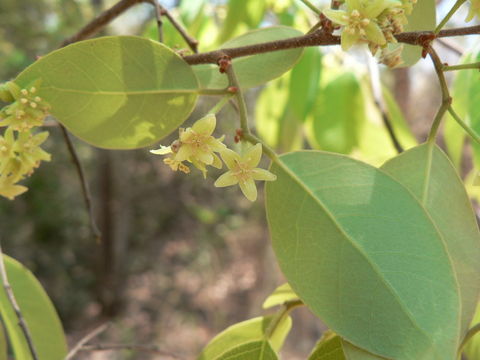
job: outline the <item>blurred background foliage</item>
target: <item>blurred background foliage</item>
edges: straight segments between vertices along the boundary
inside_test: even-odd
[[[72,343],[107,318],[115,323],[98,341],[155,344],[183,358],[192,359],[211,337],[229,325],[261,314],[261,302],[282,280],[270,248],[261,196],[253,206],[234,188],[216,189],[211,185],[219,173],[212,171],[205,182],[198,171],[187,177],[170,171],[159,158],[151,155],[145,150],[111,152],[95,149],[79,141],[73,140],[85,168],[93,195],[97,220],[103,235],[102,242],[97,242],[92,235],[77,175],[56,123],[51,119],[47,121],[51,135],[46,149],[53,154],[52,162],[44,164],[26,184],[30,190],[14,201],[0,200],[0,234],[5,252],[22,262],[39,277],[56,306]],[[310,148],[345,153],[378,166],[397,153],[373,95],[369,61],[362,49],[345,54],[336,47],[307,49],[294,69],[263,87],[251,89],[246,93],[252,122],[260,136],[281,152]],[[101,10],[113,4],[111,0],[1,0],[0,5],[0,80],[8,80],[39,57],[58,47],[64,38],[74,33]],[[214,50],[227,40],[253,29],[273,25],[287,25],[306,33],[316,22],[315,17],[296,0],[183,0],[162,2],[200,43],[200,51]],[[441,98],[430,63],[422,59],[415,67],[391,70],[381,67],[383,97],[392,127],[402,147],[408,149],[424,139]],[[287,359],[304,359],[325,327],[305,309],[299,309],[294,315],[294,330],[289,337],[285,351]],[[106,27],[105,34],[136,34],[156,39],[157,31],[152,6],[141,3]],[[445,129],[448,136],[445,146],[462,176],[471,184],[475,173],[471,150],[458,126],[448,118]],[[480,92],[477,74],[472,71],[459,72],[454,84],[454,102],[462,105],[458,112],[480,128],[475,98]],[[219,115],[218,134],[226,134],[228,142],[233,143],[237,118],[235,111],[227,106]],[[470,44],[459,40],[438,48],[444,60],[455,63]],[[169,22],[164,20],[165,44],[184,53],[188,47]],[[147,359],[150,355],[106,352],[84,357],[99,359]],[[213,99],[203,99],[188,122],[199,118],[214,104]],[[473,198],[480,198],[479,189],[469,185]],[[469,98],[464,94],[466,86],[473,91]]]

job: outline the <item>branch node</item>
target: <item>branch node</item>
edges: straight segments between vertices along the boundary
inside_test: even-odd
[[[219,72],[222,73],[226,73],[230,67],[232,63],[232,61],[231,57],[227,55],[223,55],[217,60],[217,64],[219,67]],[[235,91],[236,92],[238,89]]]

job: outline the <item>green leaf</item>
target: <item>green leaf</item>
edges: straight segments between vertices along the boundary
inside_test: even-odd
[[[330,81],[319,93],[315,105],[315,109],[312,114],[311,123],[311,130],[308,137],[312,147],[319,149],[347,154],[351,152],[358,143],[358,132],[364,119],[364,107],[363,98],[360,85],[356,76],[350,72],[344,72]]]
[[[431,31],[435,29],[436,25],[436,4],[435,0],[422,0],[416,2],[411,15],[407,16],[408,24],[404,28],[404,32],[417,31]],[[418,62],[421,58],[422,50],[421,46],[403,44],[404,48],[402,52],[402,58],[404,62],[403,66],[411,66]],[[400,46],[396,44],[390,47],[395,47]]]
[[[231,326],[213,338],[198,357],[199,360],[206,360],[245,359],[257,360],[270,359],[276,359],[275,353],[280,349],[291,327],[291,318],[287,316],[282,319],[275,329],[272,336],[268,339],[266,332],[272,320],[272,316],[254,318]],[[226,357],[231,355],[239,356],[244,353],[246,353],[253,357]],[[263,348],[263,352],[259,350]],[[272,353],[275,357],[271,357]]]
[[[319,89],[322,67],[322,54],[317,47],[306,48],[301,59],[291,72],[289,87],[289,105],[294,115],[302,121],[306,120],[307,116],[313,108]]]
[[[242,88],[248,88],[260,85],[280,76],[294,66],[300,58],[302,54],[303,49],[291,49],[262,54],[242,57],[233,59],[233,65],[240,84]],[[224,43],[221,47],[223,49],[243,46],[265,42],[289,38],[302,35],[301,32],[295,29],[283,26],[275,26],[251,31],[243,35]],[[202,88],[226,88],[228,85],[227,75],[219,73],[218,66],[210,64],[205,64],[192,67],[198,78]]]
[[[332,335],[321,339],[316,345],[312,352],[308,358],[308,360],[346,360],[342,345],[342,339],[338,336]]]
[[[51,104],[53,115],[75,135],[85,141],[102,148],[123,149],[137,148],[152,145],[169,134],[181,125],[191,112],[197,99],[198,85],[190,66],[171,50],[163,45],[147,39],[129,36],[101,38],[79,42],[53,52],[37,61],[21,73],[14,82],[24,87],[36,79],[43,79],[39,95]]]
[[[372,360],[385,359],[380,357],[379,357],[362,350],[349,343],[333,333],[329,332],[318,342],[308,359],[309,360]]]
[[[425,209],[432,219],[443,239],[448,253],[452,261],[459,286],[459,291],[462,311],[460,337],[464,335],[467,330],[474,313],[480,291],[480,237],[475,216],[469,199],[463,184],[450,160],[436,145],[424,144],[407,151],[385,163],[381,168],[412,192]]]
[[[271,346],[268,341],[253,341],[255,342],[246,343],[234,348],[227,351],[217,358],[215,359],[228,360],[277,360],[278,358],[277,354],[273,350]]]
[[[8,346],[4,329],[2,324],[0,321],[0,360],[8,360]]]
[[[292,289],[288,283],[285,283],[275,289],[273,293],[267,297],[262,306],[263,309],[267,309],[276,306],[284,304],[286,302],[299,299],[295,292]]]
[[[469,360],[473,360],[480,359],[480,333],[478,333],[472,337],[465,347],[465,348],[464,352],[467,357]],[[476,313],[471,323],[471,327],[472,327],[480,323],[480,302],[477,306],[477,308]]]
[[[428,215],[416,199],[406,188],[382,171],[363,163],[341,155],[315,151],[304,151],[283,155],[271,169],[277,176],[277,181],[266,184],[266,210],[273,246],[281,268],[291,286],[305,304],[333,330],[351,343],[372,353],[398,360],[423,359],[454,360],[458,342],[460,312],[458,290],[450,260],[441,237]]]
[[[55,310],[50,300],[41,285],[31,272],[18,262],[8,256],[4,256],[4,260],[9,281],[23,316],[31,334],[32,339],[40,359],[57,360],[63,360],[67,353],[67,347],[66,340],[61,323]],[[18,320],[3,288],[0,289],[0,313],[4,322],[15,356],[16,360],[27,360],[32,359],[28,346],[22,331],[18,324]]]

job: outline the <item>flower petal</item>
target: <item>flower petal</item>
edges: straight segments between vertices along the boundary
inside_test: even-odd
[[[216,118],[214,114],[209,114],[204,117],[198,120],[192,125],[192,129],[196,132],[200,134],[211,135],[213,132],[215,128],[216,124]]]
[[[214,160],[213,153],[201,151],[196,154],[195,153],[195,158],[199,161],[200,161],[206,164],[206,165],[210,165],[212,164]]]
[[[195,160],[197,159],[192,159],[192,161],[191,161],[194,166],[202,172],[204,178],[206,178],[207,172],[207,170],[204,163],[200,161]]]
[[[218,169],[221,169],[223,165],[222,161],[221,160],[217,155],[213,154],[212,154],[214,159],[212,164],[210,165]]]
[[[249,200],[253,202],[257,199],[257,189],[255,183],[253,179],[249,179],[247,180],[239,183],[241,189],[243,193],[247,198]]]
[[[324,11],[323,9],[323,14],[330,20],[335,23],[341,25],[347,25],[348,23],[348,16],[346,12],[341,10],[339,10],[325,9]]]
[[[258,164],[260,161],[262,154],[262,146],[259,142],[257,144],[251,147],[247,150],[245,154],[242,158],[243,162],[249,166],[251,168],[255,168]]]
[[[165,155],[173,152],[170,146],[166,146],[160,145],[160,148],[156,150],[150,150],[151,153],[159,155]]]
[[[184,145],[181,145],[178,151],[174,156],[176,160],[181,161],[190,160],[190,158],[192,154],[191,147],[187,145],[183,144]]]
[[[259,168],[254,168],[251,173],[254,180],[273,181],[277,179],[276,175],[267,170]]]
[[[235,167],[237,163],[241,161],[241,159],[239,155],[235,152],[234,151],[227,148],[220,152],[220,154],[223,160],[229,169],[231,169]]]
[[[346,51],[352,47],[353,45],[357,43],[360,37],[358,33],[351,34],[348,30],[349,29],[343,29],[341,36],[341,46],[344,51]]]
[[[223,174],[215,181],[214,186],[217,187],[223,187],[230,186],[234,185],[238,183],[238,181],[237,177],[235,177],[231,171],[227,171],[227,172]]]
[[[365,30],[367,39],[376,44],[380,45],[384,45],[386,44],[386,40],[384,35],[382,31],[378,25],[374,22],[372,21],[364,28]]]

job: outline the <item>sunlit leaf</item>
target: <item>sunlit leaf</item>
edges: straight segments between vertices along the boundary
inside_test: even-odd
[[[240,84],[243,88],[247,88],[257,86],[267,82],[280,76],[294,66],[301,56],[303,51],[302,49],[291,49],[289,50],[277,51],[268,53],[237,58],[233,59],[233,66],[237,75]],[[220,48],[232,48],[293,37],[303,35],[300,31],[292,28],[281,26],[275,26],[252,31],[229,41],[223,44]],[[205,64],[192,67],[200,82],[202,88],[225,88],[229,85],[225,74],[220,74],[218,70],[218,66],[210,64]]]
[[[464,352],[467,357],[469,360],[473,360],[480,359],[480,333],[478,333],[472,337],[465,347],[465,348]],[[477,308],[476,313],[471,323],[471,327],[476,326],[474,325],[480,324],[480,302],[477,306]]]
[[[384,358],[371,354],[349,343],[333,333],[327,332],[317,344],[307,360],[379,360]]]
[[[38,94],[51,104],[51,113],[74,134],[83,140],[96,146],[105,148],[126,149],[149,146],[171,133],[189,116],[196,102],[198,85],[190,66],[171,50],[161,44],[143,38],[128,36],[106,37],[76,43],[51,53],[37,61],[21,73],[15,81],[21,86],[26,86],[37,78],[43,80]]]
[[[273,317],[269,316],[267,317],[259,317],[236,324],[229,327],[212,339],[199,356],[197,360],[224,360],[228,359],[263,360],[277,359],[276,353],[281,347],[291,327],[291,317],[285,317],[278,323],[272,336],[268,339],[266,333]]]
[[[474,313],[480,290],[480,236],[475,216],[465,189],[454,167],[446,155],[435,145],[424,144],[407,151],[385,163],[381,168],[410,190],[417,199],[424,207],[434,222],[444,241],[453,265],[459,285],[462,312],[460,337],[466,332]]]
[[[40,359],[57,360],[63,360],[67,353],[67,347],[66,340],[61,323],[55,310],[50,300],[40,284],[30,271],[17,261],[7,256],[3,256],[9,281],[23,316],[30,331],[33,342]],[[32,359],[28,346],[23,333],[18,324],[18,320],[3,288],[0,289],[0,313],[17,360],[28,360]]]
[[[347,154],[351,152],[358,143],[358,132],[365,118],[363,98],[361,88],[357,78],[352,72],[344,72],[327,83],[325,87],[319,91],[312,115],[310,131],[307,132],[307,137],[314,148]]]
[[[299,299],[288,283],[285,283],[275,289],[273,293],[269,295],[262,305],[263,309],[267,309],[276,306],[281,305],[289,301],[297,300]]]
[[[458,287],[444,242],[426,211],[407,189],[382,171],[363,163],[341,155],[314,151],[288,153],[280,157],[282,166],[274,164],[271,169],[277,176],[277,181],[266,184],[266,208],[273,246],[281,268],[289,283],[305,304],[333,330],[348,341],[372,353],[398,360],[422,359],[453,360],[458,343],[460,311]]]

